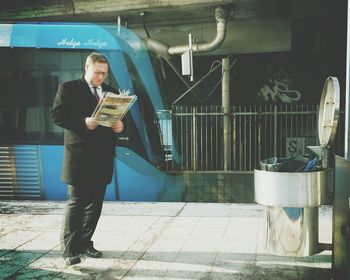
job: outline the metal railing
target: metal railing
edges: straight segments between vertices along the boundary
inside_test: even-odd
[[[158,115],[162,132],[162,138],[167,157],[166,170],[171,171],[253,171],[260,160],[275,156],[280,157],[292,157],[308,153],[306,147],[312,145],[318,145],[317,126],[318,105],[256,105],[236,106],[229,108],[228,112],[219,106],[176,106],[169,110],[159,110]],[[341,113],[335,145],[336,153],[342,154],[344,149],[342,140],[344,128],[343,114]]]

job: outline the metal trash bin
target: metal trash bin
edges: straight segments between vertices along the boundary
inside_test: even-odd
[[[322,94],[319,115],[318,125],[320,146],[310,147],[322,160],[322,166],[318,171],[304,172],[280,172],[281,168],[285,159],[273,158],[261,161],[259,168],[254,170],[255,201],[260,204],[264,205],[264,213],[263,218],[265,222],[265,243],[267,251],[273,254],[284,256],[293,256],[297,257],[308,256],[319,253],[321,250],[319,242],[318,223],[318,207],[328,202],[327,194],[333,179],[333,169],[328,167],[329,157],[329,147],[333,140],[335,135],[339,110],[339,84],[337,79],[333,77],[329,77],[325,83]]]
[[[320,252],[318,237],[318,207],[327,202],[327,192],[328,182],[331,178],[332,169],[312,172],[274,172],[256,169],[254,172],[255,196],[255,201],[260,204],[264,205],[265,237],[266,247],[270,253],[278,255],[289,256],[308,256]]]

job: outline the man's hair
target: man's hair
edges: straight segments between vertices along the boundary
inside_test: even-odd
[[[91,64],[95,64],[96,62],[103,63],[107,63],[108,65],[108,62],[105,56],[104,56],[97,52],[94,52],[90,53],[86,60],[86,63]]]

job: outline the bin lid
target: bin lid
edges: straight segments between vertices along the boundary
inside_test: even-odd
[[[322,92],[319,110],[318,117],[318,130],[320,145],[325,146],[332,144],[336,133],[339,115],[340,91],[339,83],[337,77],[328,77],[324,84]]]

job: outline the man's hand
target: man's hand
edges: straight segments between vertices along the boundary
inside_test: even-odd
[[[97,123],[95,119],[91,117],[87,117],[85,120],[86,126],[88,130],[95,130],[98,124]]]
[[[124,129],[124,125],[122,121],[119,120],[117,121],[116,122],[112,124],[112,130],[116,133],[121,133]]]

